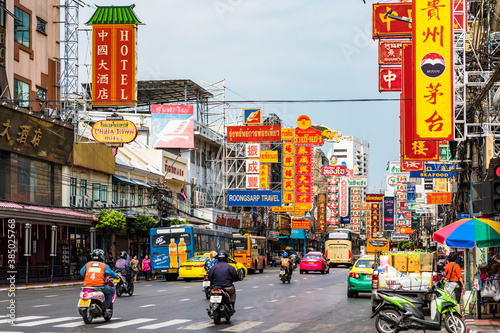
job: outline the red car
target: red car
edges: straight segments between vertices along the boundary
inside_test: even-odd
[[[325,258],[321,252],[309,252],[301,259],[300,266],[300,274],[306,273],[310,271],[318,271],[324,274],[329,274],[329,266],[328,262]]]

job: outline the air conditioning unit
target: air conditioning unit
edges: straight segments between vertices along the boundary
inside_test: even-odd
[[[193,186],[197,186],[197,178],[193,177],[192,179],[191,177],[191,185]]]
[[[88,196],[84,196],[83,199],[83,207],[89,208],[93,208],[94,204],[93,200],[89,197]]]
[[[199,191],[192,191],[194,192],[193,199],[193,203],[195,206],[204,207],[206,206],[206,197],[207,197],[206,193]]]
[[[102,202],[98,201],[93,201],[93,208],[95,208],[99,209],[104,208],[105,203],[104,205]]]
[[[124,207],[128,206],[128,201],[130,200],[124,199],[119,199],[119,207]]]
[[[74,195],[76,196],[71,196],[70,201],[70,206],[73,207],[84,207],[84,203],[83,196]]]

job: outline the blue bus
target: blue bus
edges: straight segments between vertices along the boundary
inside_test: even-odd
[[[196,255],[203,254],[214,250],[217,251],[223,250],[230,251],[232,247],[232,234],[225,232],[202,228],[190,225],[181,225],[172,227],[154,228],[150,230],[150,252],[152,273],[163,274],[166,280],[176,280],[178,276],[178,272],[180,263],[184,262]]]

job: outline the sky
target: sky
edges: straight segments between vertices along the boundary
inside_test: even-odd
[[[274,100],[341,100],[364,99],[399,99],[399,93],[378,92],[378,42],[371,39],[372,19],[372,1],[354,0],[266,0],[135,0],[135,12],[144,25],[139,26],[137,51],[139,80],[189,79],[199,84],[203,81],[214,83],[225,78],[226,100],[247,100],[251,101]],[[313,124],[320,124],[341,132],[343,136],[355,136],[370,143],[369,178],[368,192],[385,187],[387,162],[399,160],[399,101],[351,102],[330,103],[262,103],[234,104],[235,107],[262,107],[265,115],[276,113],[288,127],[296,127],[296,118],[302,114],[309,115]],[[95,11],[94,5],[105,6],[132,5],[134,1],[114,0],[83,0],[89,5],[81,8],[79,14],[81,29],[90,29],[84,25]],[[79,32],[79,62],[84,65],[91,62],[90,45],[85,32]],[[81,65],[79,82],[89,82],[90,77]],[[332,145],[325,144],[322,150],[327,153]]]

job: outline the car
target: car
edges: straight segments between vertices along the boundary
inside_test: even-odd
[[[359,258],[351,268],[348,276],[347,285],[347,293],[348,299],[358,295],[359,292],[371,292],[371,287],[373,271],[374,257],[372,256],[364,256]]]
[[[311,271],[318,271],[324,274],[329,274],[329,265],[323,254],[320,252],[309,252],[303,256],[300,262],[300,274],[307,273]]]
[[[207,273],[204,267],[206,262],[210,257],[209,253],[202,255],[197,255],[191,258],[185,262],[181,263],[179,269],[179,277],[183,278],[185,282],[189,282],[193,279],[200,279],[204,278],[205,274]],[[247,269],[244,265],[236,261],[231,257],[228,258],[228,263],[235,268],[241,280],[243,280],[247,275]]]

